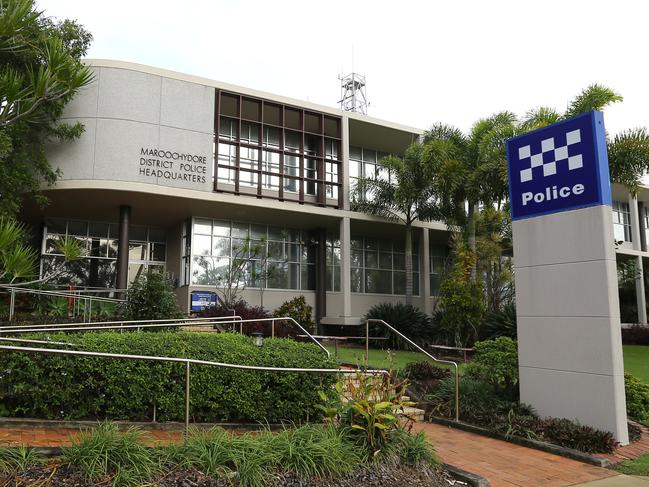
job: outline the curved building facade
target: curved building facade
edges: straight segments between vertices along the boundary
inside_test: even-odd
[[[42,229],[42,274],[60,260],[53,244],[58,235],[76,237],[86,249],[84,258],[70,265],[60,281],[82,287],[125,288],[147,269],[163,270],[173,283],[181,306],[189,310],[192,290],[213,290],[228,264],[243,257],[247,262],[242,278],[244,300],[272,309],[299,293],[304,295],[322,323],[352,323],[374,303],[403,301],[405,290],[404,226],[349,210],[349,193],[356,177],[374,175],[390,178],[380,163],[385,154],[401,154],[423,131],[357,114],[142,65],[106,60],[90,60],[95,79],[65,108],[64,121],[82,123],[86,130],[78,141],[48,146],[48,158],[62,175],[55,185],[44,189],[51,202],[44,210],[28,204],[24,218]],[[415,304],[430,312],[449,237],[442,223],[417,224],[414,237]]]

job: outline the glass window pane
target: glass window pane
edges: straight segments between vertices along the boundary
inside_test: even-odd
[[[272,262],[268,262],[268,287],[271,288],[283,289],[287,289],[288,283],[288,264],[284,263]]]
[[[46,221],[47,231],[49,233],[62,234],[66,234],[66,221],[61,219],[49,219]]]
[[[141,226],[131,226],[129,229],[129,240],[140,241],[147,241],[148,238],[147,227]]]
[[[352,267],[363,267],[363,251],[361,250],[351,250],[350,258]]]
[[[406,280],[405,276],[406,276],[405,272],[394,272],[394,294],[405,295],[405,290],[406,286],[405,284]]]
[[[207,235],[194,235],[194,239],[192,251],[192,255],[211,255],[212,249],[211,236]]]
[[[368,268],[378,268],[378,252],[366,251],[365,254],[365,267]]]
[[[222,257],[230,257],[230,237],[214,237],[212,240],[212,255]]]
[[[68,221],[68,235],[83,236],[87,236],[87,223],[79,221]]]
[[[285,149],[294,152],[298,152],[300,147],[301,141],[301,134],[297,132],[290,131],[286,130],[285,133]]]
[[[393,256],[393,261],[394,269],[397,270],[405,270],[405,254],[401,253],[394,253]]]
[[[232,235],[233,237],[237,237],[244,238],[249,236],[249,226],[247,223],[243,223],[233,222],[232,225]]]
[[[387,269],[391,270],[392,268],[392,253],[388,252],[380,252],[379,255],[379,267],[382,269]]]
[[[267,229],[266,225],[251,224],[251,238],[256,239],[266,239],[267,237]]]
[[[90,256],[99,257],[107,257],[108,239],[90,238]]]
[[[285,256],[284,255],[284,243],[282,242],[268,241],[268,258],[272,260],[284,260]]]
[[[230,222],[226,221],[213,221],[212,235],[217,236],[225,236],[230,237]]]
[[[145,268],[144,264],[130,263],[128,267],[128,281],[130,285],[145,274]]]
[[[301,264],[301,289],[306,290],[315,290],[316,286],[315,269],[315,265],[309,265]]]
[[[363,274],[362,269],[357,269],[351,268],[351,291],[358,293],[364,292],[363,289]]]
[[[392,291],[392,274],[390,271],[366,270],[365,288],[367,293],[371,293],[390,294]]]
[[[108,255],[106,255],[110,258],[115,258],[117,257],[118,249],[118,241],[115,239],[110,239],[108,242]]]
[[[231,116],[236,117],[239,115],[238,104],[239,106],[239,96],[237,95],[221,94],[220,101],[220,113]]]
[[[166,243],[166,232],[164,229],[157,227],[149,227],[149,241],[151,242]]]
[[[337,266],[334,266],[334,291],[336,292],[340,292],[341,286],[340,287],[341,279],[341,267]]]
[[[94,237],[104,237],[104,238],[108,237],[108,224],[102,223],[95,223],[91,222],[89,225],[89,236]]]

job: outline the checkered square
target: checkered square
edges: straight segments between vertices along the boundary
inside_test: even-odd
[[[557,174],[558,167],[565,167],[567,161],[567,170],[573,170],[578,169],[583,167],[583,159],[581,154],[570,156],[568,149],[570,146],[581,142],[581,131],[579,129],[566,133],[566,144],[558,147],[555,146],[556,141],[554,137],[547,138],[541,141],[541,152],[532,154],[532,149],[530,145],[524,146],[518,149],[519,162],[523,165],[529,166],[520,170],[520,182],[528,182],[534,180],[534,169],[542,166],[542,172],[543,178]],[[541,174],[540,170],[537,175]]]

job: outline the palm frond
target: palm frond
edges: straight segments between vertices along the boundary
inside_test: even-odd
[[[592,84],[586,88],[570,102],[563,118],[569,118],[584,113],[595,110],[601,110],[611,104],[622,101],[623,97],[611,89],[602,85],[596,84]]]
[[[618,134],[608,143],[608,155],[611,180],[616,183],[623,184],[631,193],[635,194],[639,188],[642,175],[649,172],[649,134],[645,128],[638,128],[625,131]]]
[[[549,107],[538,107],[527,112],[520,126],[521,131],[525,132],[535,130],[550,125],[559,121],[562,119],[562,115],[554,109]]]

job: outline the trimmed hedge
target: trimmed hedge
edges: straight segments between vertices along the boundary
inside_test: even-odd
[[[184,419],[185,364],[158,362],[7,352],[0,354],[0,411],[10,416],[58,419],[90,419],[103,418],[142,421],[151,421],[155,402],[158,421],[178,421]],[[191,365],[191,418],[196,422],[249,421],[297,421],[321,416],[315,405],[320,402],[319,391],[333,388],[337,374],[295,373],[247,371],[203,365]],[[249,337],[233,333],[201,334],[184,332],[132,333],[101,332],[77,334],[53,334],[49,337],[55,341],[73,342],[78,350],[200,359],[234,364],[316,368],[336,368],[336,363],[326,357],[317,346],[284,339],[265,339],[263,347],[257,348]]]

